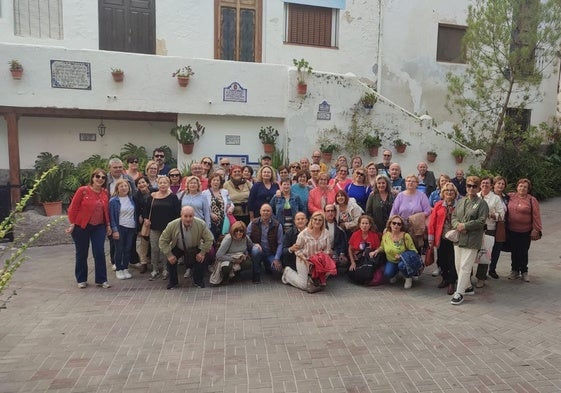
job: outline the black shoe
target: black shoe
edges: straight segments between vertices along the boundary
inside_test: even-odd
[[[167,288],[168,290],[176,288],[178,284],[176,283],[168,283]]]
[[[260,274],[256,273],[254,273],[252,279],[253,283],[255,284],[259,284],[261,283]]]
[[[468,295],[473,295],[475,294],[475,290],[473,286],[471,286],[465,289],[465,293],[463,294]]]
[[[499,278],[498,274],[494,271],[491,272],[491,271],[487,274],[494,279],[499,279]]]
[[[194,286],[201,288],[205,288],[205,285],[203,280],[199,281],[194,281]]]

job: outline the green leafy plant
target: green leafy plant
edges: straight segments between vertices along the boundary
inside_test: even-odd
[[[378,99],[375,93],[371,92],[368,92],[363,95],[360,100],[362,104],[365,108],[372,108],[377,101]]]
[[[275,144],[277,139],[279,135],[279,131],[275,128],[271,126],[267,126],[265,127],[261,127],[259,133],[259,138],[263,144]]]
[[[182,144],[193,144],[200,139],[201,136],[204,135],[205,127],[201,125],[197,120],[194,127],[190,124],[184,125],[177,125],[171,129],[170,134],[175,137],[178,142]]]
[[[365,147],[369,149],[372,148],[376,147],[380,147],[382,145],[382,141],[380,136],[378,134],[374,135],[369,134],[364,137],[364,138],[363,142]]]
[[[400,138],[395,138],[397,139],[394,139],[393,143],[395,147],[404,146],[410,146],[410,144],[409,142],[404,140]]]
[[[429,151],[428,150],[427,155],[430,155],[436,157],[439,155],[434,151]]]
[[[148,154],[146,148],[143,146],[138,146],[132,143],[128,142],[122,147],[120,152],[119,157],[122,161],[126,163],[128,158],[133,156],[138,158],[139,162],[139,167],[142,171],[148,160]]]
[[[22,65],[18,60],[13,59],[7,63],[11,66],[9,67],[10,71],[21,71],[23,70],[23,66]]]
[[[195,74],[190,66],[186,66],[180,68],[172,74],[173,77],[188,78],[189,78]]]
[[[459,157],[463,158],[467,155],[467,151],[458,147],[453,150],[452,150],[451,154],[455,157]]]
[[[338,151],[338,147],[336,144],[332,143],[321,143],[319,147],[320,152],[325,153],[333,153],[337,151]]]
[[[68,204],[75,190],[80,184],[79,178],[74,164],[68,161],[64,161],[60,162],[59,156],[48,152],[42,152],[37,157],[34,167],[39,176],[48,171],[49,174],[43,178],[36,191],[39,198],[40,202],[56,202],[61,201],[66,204]],[[52,167],[57,167],[56,171],[49,171]]]
[[[120,68],[111,68],[111,72],[114,73],[123,73],[123,70]]]
[[[307,75],[311,74],[312,70],[313,70],[311,66],[310,67],[309,62],[302,58],[303,59],[297,60],[298,59],[293,59],[293,63],[297,68],[297,81],[299,85],[303,85],[306,84],[306,79]]]

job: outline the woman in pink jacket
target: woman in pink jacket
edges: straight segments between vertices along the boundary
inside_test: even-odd
[[[437,263],[441,271],[442,281],[438,284],[438,288],[447,288],[448,295],[454,294],[457,275],[455,264],[453,243],[443,236],[451,229],[451,217],[454,210],[458,195],[458,190],[452,182],[447,182],[441,189],[440,201],[435,204],[429,218],[428,228],[428,243],[429,247],[437,247]]]
[[[95,282],[97,286],[108,288],[106,264],[104,246],[105,238],[111,234],[108,203],[109,197],[105,187],[107,176],[104,170],[98,168],[94,170],[90,178],[90,184],[79,188],[74,195],[68,210],[68,218],[71,226],[65,231],[72,235],[75,245],[75,275],[79,288],[86,288],[88,271],[87,260],[90,242],[91,242],[95,268]]]

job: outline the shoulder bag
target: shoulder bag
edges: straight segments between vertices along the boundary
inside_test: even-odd
[[[150,233],[151,221],[150,223],[151,218],[151,214],[154,201],[154,198],[152,198],[149,215],[148,220],[145,219],[143,222],[142,227],[140,233],[141,236],[145,237],[149,237]]]

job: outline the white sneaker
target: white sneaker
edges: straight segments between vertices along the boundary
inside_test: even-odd
[[[168,272],[167,270],[163,270],[162,275],[162,280],[167,280],[168,276]]]
[[[189,278],[191,277],[192,273],[192,272],[191,268],[187,268],[185,274],[184,273],[184,278],[188,279]]]
[[[125,279],[131,279],[132,277],[131,273],[127,270],[129,269],[125,269],[121,272],[123,273]]]
[[[123,270],[117,270],[116,273],[116,278],[120,280],[124,280],[126,278]]]
[[[159,272],[157,270],[153,270],[150,275],[150,276],[149,280],[152,281],[155,279],[159,276]]]
[[[111,267],[113,271],[116,271],[116,265],[114,264],[112,264],[112,267]]]
[[[108,282],[104,282],[100,284],[98,283],[96,283],[96,286],[101,287],[105,289],[111,288],[111,286]]]
[[[441,271],[440,267],[437,266],[436,269],[434,269],[431,275],[434,277],[438,277],[441,273]]]
[[[78,284],[78,288],[83,289],[87,287],[87,283],[85,282],[81,282],[79,283]]]
[[[406,279],[405,277],[404,289],[410,289],[412,286],[413,279],[411,277],[407,277]]]

